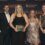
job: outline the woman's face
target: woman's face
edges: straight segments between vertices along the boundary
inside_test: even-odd
[[[42,8],[43,12],[45,12],[45,5],[43,5]]]
[[[22,6],[20,5],[19,4],[16,8],[17,12],[22,12]]]
[[[33,17],[35,16],[35,11],[33,10],[30,11],[30,16]]]

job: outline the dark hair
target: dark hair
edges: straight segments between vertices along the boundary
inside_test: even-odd
[[[45,1],[44,3],[43,1],[42,6],[45,5]]]
[[[30,9],[29,12],[29,19],[30,17],[30,12],[33,11],[36,13],[37,12],[36,9]],[[36,17],[36,16],[35,15],[35,17]]]
[[[33,9],[33,8],[29,10],[29,14],[31,11],[35,11],[36,13],[36,9]]]
[[[45,2],[44,4],[43,2],[42,7],[45,6]],[[43,15],[43,10],[41,8],[42,13]]]
[[[2,7],[4,8],[6,6],[8,6],[8,4],[7,4]]]

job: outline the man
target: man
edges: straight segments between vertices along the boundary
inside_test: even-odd
[[[41,37],[40,35],[41,40],[41,44],[44,45],[45,45],[45,4],[43,5],[42,6],[42,15],[40,15],[40,17],[42,28],[44,31],[44,33],[41,33]]]
[[[5,5],[3,9],[4,9],[4,12],[0,14],[0,26],[1,24],[0,29],[2,30],[3,36],[3,45],[10,45],[10,28],[9,24],[10,18],[9,10],[9,6],[7,5]]]

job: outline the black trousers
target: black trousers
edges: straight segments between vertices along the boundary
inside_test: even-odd
[[[3,45],[3,35],[4,34],[0,33],[0,45]]]
[[[11,45],[11,34],[12,36],[11,31],[10,29],[6,32],[4,32],[3,37],[3,45]]]
[[[26,32],[14,32],[13,30],[12,35],[12,45],[24,45],[25,38],[26,36]]]

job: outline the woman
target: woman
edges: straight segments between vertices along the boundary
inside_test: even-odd
[[[42,27],[45,33],[45,4],[43,4],[42,7],[42,15],[38,16],[41,18],[39,18],[41,21]],[[41,43],[43,45],[45,45],[45,34],[41,33],[40,35]]]
[[[36,11],[33,9],[31,10],[29,15],[30,15],[29,21],[30,23],[28,28],[27,37],[27,42],[32,45],[39,45],[40,42],[39,37],[39,26],[42,32],[44,32],[41,26],[41,22],[37,19],[36,15]]]
[[[28,26],[28,19],[26,14],[25,14],[21,5],[18,5],[14,8],[16,8],[14,13],[12,14],[11,18],[10,23],[9,23],[12,28],[14,31],[13,30],[13,35],[12,38],[13,36],[12,41],[12,45],[24,45],[24,41],[25,37],[24,38],[26,30],[26,29]]]

